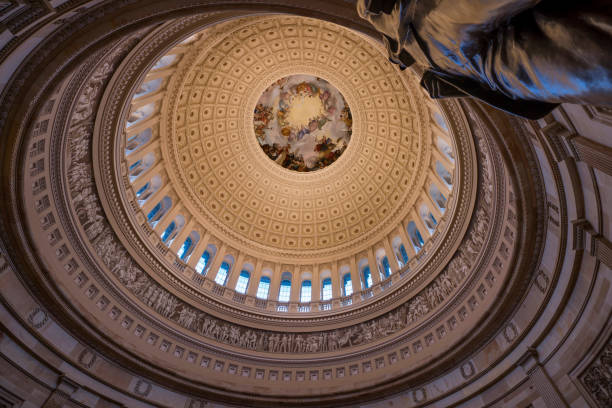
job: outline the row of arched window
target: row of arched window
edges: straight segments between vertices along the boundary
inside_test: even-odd
[[[170,247],[185,224],[185,218],[179,214],[169,221],[160,234],[161,242]],[[147,214],[148,221],[153,229],[170,210],[173,204],[171,197],[165,196]],[[188,261],[200,239],[200,234],[194,230],[189,234],[185,240],[178,248],[177,257],[184,262]],[[406,226],[406,234],[415,254],[423,248],[425,240],[415,221],[410,220]],[[206,276],[217,251],[215,245],[209,244],[200,256],[195,268],[196,272]],[[399,269],[403,268],[409,262],[409,254],[401,238],[397,235],[391,242],[394,257]],[[366,257],[358,263],[361,289],[368,289],[372,287],[374,282],[371,268]],[[136,192],[137,198],[141,206],[151,194],[159,189],[161,185],[161,179],[156,175]],[[421,204],[418,213],[422,222],[430,236],[434,231],[439,222],[426,204]],[[376,265],[381,281],[387,279],[392,273],[391,264],[387,255],[382,251],[377,251]],[[214,279],[217,284],[222,286],[226,284],[234,259],[228,255],[221,263]],[[441,214],[445,211],[447,202],[446,198],[435,184],[431,184],[429,190],[430,198]],[[279,302],[288,302],[291,294],[291,274],[282,276],[278,297]],[[235,290],[240,293],[246,293],[249,283],[252,270],[245,269],[241,271],[236,283]],[[341,296],[350,296],[353,292],[353,284],[350,272],[346,271],[341,276]],[[256,296],[262,299],[267,299],[270,288],[270,277],[262,276],[257,289]],[[332,282],[330,277],[321,282],[321,289],[320,300],[332,299]],[[305,280],[300,289],[300,302],[309,302],[311,297],[312,284]]]
[[[150,145],[155,136],[154,121],[146,121],[155,115],[159,108],[158,102],[147,102],[149,96],[161,90],[164,85],[165,77],[155,73],[152,78],[144,82],[134,95],[134,107],[126,123],[127,136],[125,154],[128,161],[128,179],[138,187],[135,193],[138,204],[147,209],[146,215],[149,225],[158,232],[162,242],[173,249],[180,260],[186,263],[190,260],[200,241],[200,233],[193,229],[180,244],[175,243],[178,236],[185,237],[180,231],[186,226],[185,216],[176,213],[171,220],[164,220],[174,203],[168,194],[158,199],[155,194],[162,191],[164,179],[158,172],[149,175],[151,169],[158,168],[156,153]],[[428,236],[432,236],[449,202],[446,196],[452,188],[452,174],[455,158],[447,137],[448,127],[439,112],[432,110],[432,121],[438,129],[435,145],[438,152],[432,164],[435,175],[411,218],[404,224],[405,238],[397,236],[390,241],[392,254],[388,254],[381,248],[375,252],[374,265],[370,265],[367,257],[359,260],[356,273],[352,275],[348,264],[339,269],[339,294],[348,299],[356,290],[368,290],[375,282],[387,280],[395,271],[406,267],[412,254],[418,254],[422,249]],[[190,264],[195,266],[195,271],[202,275],[210,274],[210,270],[218,250],[214,244],[208,244],[198,256],[197,264],[194,258]],[[225,255],[219,262],[213,279],[217,285],[226,286],[234,265],[233,255]],[[281,303],[290,302],[292,293],[292,276],[290,272],[283,272],[278,287],[278,293],[273,296]],[[253,272],[253,265],[246,263],[235,278],[235,292],[247,294]],[[254,291],[258,299],[270,299],[272,270],[264,270]],[[331,272],[321,274],[319,299],[323,301],[331,300],[334,294]],[[305,278],[300,281],[296,292],[300,303],[309,303],[313,297],[313,286],[310,278]],[[180,58],[177,54],[170,54],[161,58],[152,68],[151,72],[163,70],[176,64]],[[397,263],[397,269],[393,268],[389,256]],[[195,39],[191,38],[183,42],[189,42]],[[356,285],[352,279],[358,279]]]
[[[185,218],[179,214],[166,225],[160,236],[162,243],[170,247],[185,224]],[[170,210],[172,206],[172,199],[166,195],[151,209],[147,216],[148,221],[153,229]],[[177,257],[186,263],[200,239],[200,234],[195,230],[190,233],[182,244],[178,248]],[[206,276],[211,263],[217,252],[215,245],[209,244],[200,256],[195,268],[196,272]],[[414,221],[409,221],[406,227],[406,234],[416,254],[421,250],[425,242],[423,235]],[[396,236],[391,242],[394,257],[399,269],[403,268],[409,261],[409,255],[400,236]],[[387,279],[392,273],[391,263],[381,248],[376,255],[376,264],[381,281]],[[373,286],[373,275],[368,261],[366,257],[358,263],[362,289],[367,289]],[[438,222],[427,206],[423,203],[419,210],[419,215],[429,234],[433,233]],[[233,263],[233,258],[229,256],[221,264],[215,278],[215,282],[220,285],[225,285]],[[136,193],[138,199],[141,204],[146,201],[148,192],[159,189],[160,180],[156,175]],[[432,200],[438,206],[440,213],[445,211],[447,201],[436,185],[432,184],[429,190]],[[250,275],[250,270],[243,270],[238,278],[235,290],[241,293],[245,293],[249,283]],[[291,279],[285,275],[280,284],[279,301],[288,301],[290,295]],[[342,296],[350,296],[353,292],[353,286],[350,273],[342,273]],[[257,291],[257,297],[267,299],[270,283],[268,276],[263,276]],[[326,300],[332,296],[331,279],[322,282],[322,289],[321,299]],[[304,302],[310,297],[308,285],[300,289],[300,301]]]

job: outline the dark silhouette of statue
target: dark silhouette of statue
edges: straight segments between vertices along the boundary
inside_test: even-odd
[[[455,97],[471,95],[493,106],[519,116],[534,119],[544,116],[562,102],[599,105],[612,105],[612,0],[358,0],[358,13],[382,33],[391,60],[403,69],[416,62],[426,68],[421,83],[433,98]]]

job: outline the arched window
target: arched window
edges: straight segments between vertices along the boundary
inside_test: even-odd
[[[230,265],[228,262],[224,261],[225,262],[222,262],[220,267],[215,278],[215,282],[219,285],[223,286],[226,283],[229,271],[230,271]]]
[[[159,175],[155,175],[152,179],[140,188],[136,193],[137,200],[140,205],[144,204],[148,198],[152,196],[162,185],[162,180]]]
[[[430,195],[432,199],[436,204],[441,211],[442,212],[444,212],[446,208],[447,202],[447,200],[445,196],[441,193],[439,189],[435,184],[431,184],[429,190]]]
[[[267,299],[268,297],[270,285],[271,281],[269,277],[265,276],[262,276],[260,280],[257,291],[256,296],[257,298],[262,299]]]
[[[176,61],[177,57],[177,55],[173,54],[169,55],[166,55],[161,58],[152,68],[152,70],[158,70],[169,66]]]
[[[286,273],[283,273],[279,291],[278,301],[281,302],[289,302],[290,298],[291,290],[291,276],[288,272],[284,272]]]
[[[392,242],[392,246],[398,265],[400,269],[404,267],[408,262],[409,258],[406,249],[402,242],[401,236],[396,236]]]
[[[424,204],[420,206],[419,213],[422,220],[427,228],[429,229],[430,233],[434,232],[437,225],[437,221],[427,206],[427,205]]]
[[[131,177],[133,175],[132,173],[139,168],[142,164],[142,160],[138,160],[131,164],[128,169]]]
[[[181,45],[182,45],[188,44],[193,42],[198,39],[198,35],[197,33],[188,37],[184,40],[179,43]]]
[[[161,209],[162,208],[162,204],[160,201],[149,213],[147,217],[150,222],[157,214]]]
[[[300,293],[300,302],[303,303],[307,303],[311,301],[312,295],[312,284],[310,280],[306,280],[302,282]]]
[[[177,255],[181,260],[185,260],[185,257],[188,257],[187,252],[191,249],[193,245],[193,241],[191,237],[187,237],[187,238],[177,253]]]
[[[414,221],[410,221],[407,227],[407,232],[416,252],[420,251],[424,245],[424,241],[420,232],[416,226],[416,225]]]
[[[400,244],[398,248],[400,253],[402,263],[405,265],[409,262],[409,258],[406,250],[403,244]]]
[[[349,296],[353,294],[353,289],[351,277],[350,272],[349,273],[345,273],[342,280],[343,282],[343,296]]]
[[[198,262],[195,268],[196,272],[200,273],[201,274],[205,273],[205,271],[208,265],[211,255],[209,251],[205,250]]]
[[[151,187],[151,182],[148,182],[140,188],[136,193],[136,196],[139,200]]]
[[[132,182],[136,179],[147,170],[152,167],[155,162],[155,153],[149,153],[141,159],[136,161],[129,166],[129,174],[130,182]]]
[[[328,300],[332,298],[332,282],[331,278],[327,278],[322,281],[321,298],[324,301]]]
[[[250,278],[250,274],[247,270],[242,270],[238,278],[235,289],[237,293],[238,292],[243,294],[246,293]]]
[[[152,137],[152,132],[151,128],[148,128],[133,136],[128,139],[126,145],[125,154],[128,155],[136,151],[142,146],[150,141]]]
[[[448,131],[448,127],[445,121],[440,113],[434,111],[432,115],[435,122],[439,127],[445,131]]]
[[[136,98],[141,97],[145,95],[150,94],[158,90],[161,86],[163,80],[162,78],[158,78],[146,82],[142,84],[140,88],[135,92],[134,98]]]
[[[452,149],[448,143],[443,139],[441,137],[437,137],[436,145],[437,145],[438,150],[442,153],[452,162],[454,162],[454,155]]]
[[[176,222],[172,221],[167,227],[161,235],[161,239],[165,244],[169,245],[168,241],[172,242],[171,241],[177,233]]]
[[[436,171],[439,176],[444,183],[451,188],[452,184],[452,177],[450,173],[444,166],[440,161],[436,161],[436,166],[435,164]]]
[[[139,123],[152,115],[155,110],[155,101],[145,105],[138,108],[131,113],[127,121],[127,126],[128,128],[135,125],[135,124]]]
[[[435,230],[436,224],[437,226],[437,221],[431,212],[428,212],[423,218],[423,220],[427,226],[430,230],[431,231]]]
[[[387,256],[384,256],[381,261],[381,263],[383,271],[384,278],[388,278],[391,274],[392,273],[388,258]]]
[[[170,246],[180,230],[181,230],[185,223],[184,216],[178,215],[167,227],[161,235],[162,242],[168,246]]]
[[[366,265],[362,270],[362,277],[365,290],[366,289],[371,287],[373,283],[372,278],[372,277],[369,265]]]
[[[172,200],[166,196],[151,210],[147,216],[148,221],[150,225],[154,228],[161,219],[168,211],[172,205]]]
[[[192,252],[199,240],[200,236],[196,231],[192,231],[178,250],[177,255],[182,261],[187,262]]]
[[[203,275],[206,275],[209,269],[216,254],[217,250],[216,246],[212,244],[208,244],[206,249],[201,256],[195,268],[196,272],[197,272]]]

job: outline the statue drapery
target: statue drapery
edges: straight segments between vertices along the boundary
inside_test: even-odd
[[[358,13],[381,32],[391,61],[405,68],[415,63],[427,67],[421,83],[433,98],[454,97],[471,95],[491,105],[517,115],[531,119],[541,118],[562,102],[602,105],[612,105],[612,5],[610,0],[595,0],[578,2],[562,0],[358,0]]]

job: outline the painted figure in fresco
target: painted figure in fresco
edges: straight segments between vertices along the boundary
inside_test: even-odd
[[[254,130],[260,145],[268,157],[284,167],[296,171],[310,171],[322,168],[334,162],[346,150],[352,131],[352,117],[348,105],[341,94],[329,87],[326,80],[300,75],[290,79],[285,78],[282,83],[278,81],[266,90],[255,108],[254,119]],[[312,117],[305,117],[299,126],[289,120],[293,103],[301,103],[306,98],[317,98],[321,103],[321,110]]]
[[[263,144],[265,136],[265,130],[268,129],[269,124],[273,117],[272,107],[267,107],[262,104],[257,104],[257,105],[254,111],[255,133],[257,137],[260,144]]]
[[[433,98],[455,97],[470,95],[502,110],[531,119],[541,118],[562,102],[602,105],[612,105],[612,5],[609,0],[494,0],[358,0],[357,8],[360,16],[369,21],[383,36],[391,61],[405,68],[416,62],[426,68],[421,83]]]

